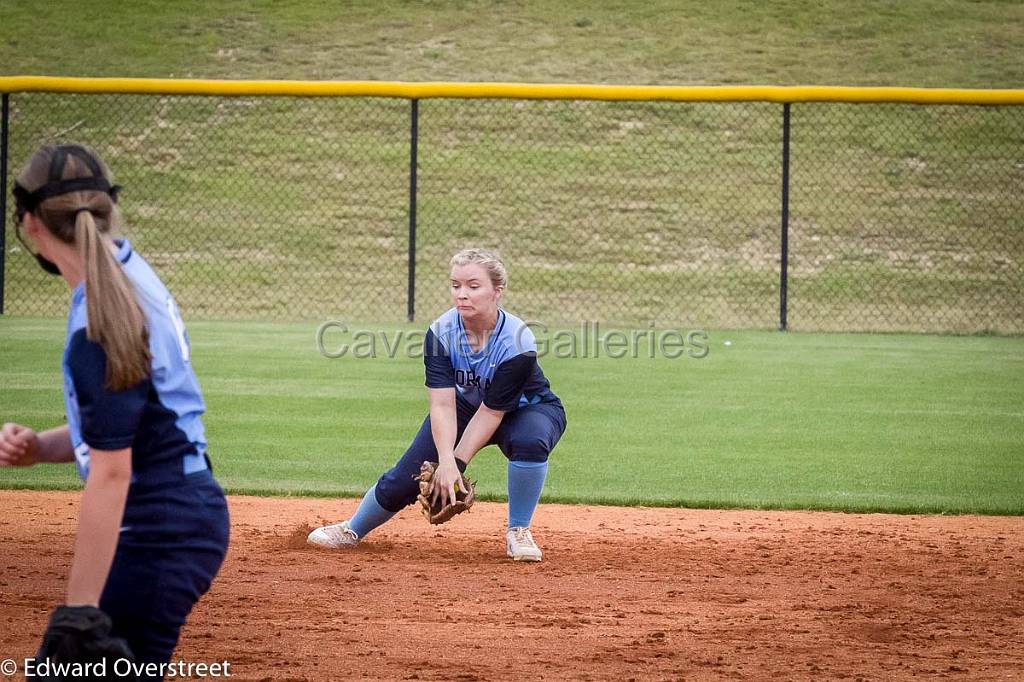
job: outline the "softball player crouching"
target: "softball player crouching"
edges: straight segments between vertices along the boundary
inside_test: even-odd
[[[351,519],[312,530],[308,543],[333,549],[354,546],[418,497],[419,489],[416,477],[424,460],[438,463],[434,484],[443,499],[455,500],[455,485],[474,456],[484,447],[495,443],[507,458],[509,507],[506,546],[508,556],[517,561],[540,561],[543,556],[529,529],[546,478],[548,457],[566,428],[566,416],[560,400],[553,392],[538,363],[535,336],[522,320],[499,307],[508,280],[505,265],[495,253],[482,249],[466,249],[451,259],[450,283],[453,307],[431,324],[425,338],[424,359],[430,411],[403,457],[368,490]]]
[[[41,462],[75,462],[85,485],[79,512],[77,536],[64,605],[53,611],[39,658],[94,655],[125,656],[157,668],[169,661],[192,605],[208,590],[225,557],[229,532],[228,509],[223,491],[212,476],[202,421],[203,399],[189,360],[189,342],[174,300],[156,274],[128,242],[111,237],[118,224],[117,187],[111,185],[111,173],[94,152],[78,145],[44,146],[27,164],[15,182],[18,238],[24,232],[42,269],[65,278],[72,290],[63,367],[67,424],[39,433],[19,424],[6,423],[0,432],[0,466],[28,466]],[[162,673],[139,678],[161,679]]]

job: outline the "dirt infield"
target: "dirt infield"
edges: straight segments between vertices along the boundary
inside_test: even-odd
[[[210,595],[196,608],[175,657],[188,662],[230,661],[231,678],[242,680],[422,679],[429,680],[572,679],[765,679],[862,680],[925,679],[1003,680],[1024,678],[1024,519],[997,517],[926,517],[813,513],[635,509],[542,505],[533,527],[546,556],[542,564],[514,564],[503,556],[504,505],[483,504],[439,530],[430,527],[410,508],[352,552],[332,552],[306,547],[303,536],[309,526],[341,518],[354,509],[356,500],[232,498],[233,538],[228,560]],[[0,576],[0,658],[20,659],[34,651],[48,611],[61,597],[72,550],[78,494],[2,491],[3,572]]]

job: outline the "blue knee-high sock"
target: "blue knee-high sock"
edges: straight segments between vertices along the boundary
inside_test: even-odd
[[[356,512],[349,521],[349,526],[357,535],[361,539],[368,533],[386,522],[397,513],[384,509],[376,500],[376,484],[365,494]]]
[[[510,461],[508,467],[509,527],[529,527],[532,517],[540,498],[548,467],[548,462],[532,462]]]

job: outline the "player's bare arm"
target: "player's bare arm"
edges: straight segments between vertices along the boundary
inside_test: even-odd
[[[31,466],[37,463],[66,463],[74,460],[74,453],[68,425],[64,425],[38,433],[29,427],[14,423],[5,423],[0,431],[0,466]]]
[[[434,476],[434,487],[435,495],[443,500],[455,500],[455,486],[462,476],[455,461],[455,442],[457,433],[455,388],[428,388],[430,400],[430,417],[434,442],[438,455],[438,466]]]
[[[131,450],[126,448],[114,451],[90,450],[91,468],[82,497],[75,548],[67,589],[66,606],[97,606],[106,583],[119,538],[119,531],[131,478]]]

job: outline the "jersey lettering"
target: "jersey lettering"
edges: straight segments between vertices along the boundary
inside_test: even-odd
[[[484,388],[485,390],[491,386],[491,379],[487,378],[481,383],[482,377],[476,373],[473,369],[466,370],[456,369],[455,372],[456,383],[461,386],[465,387]]]

